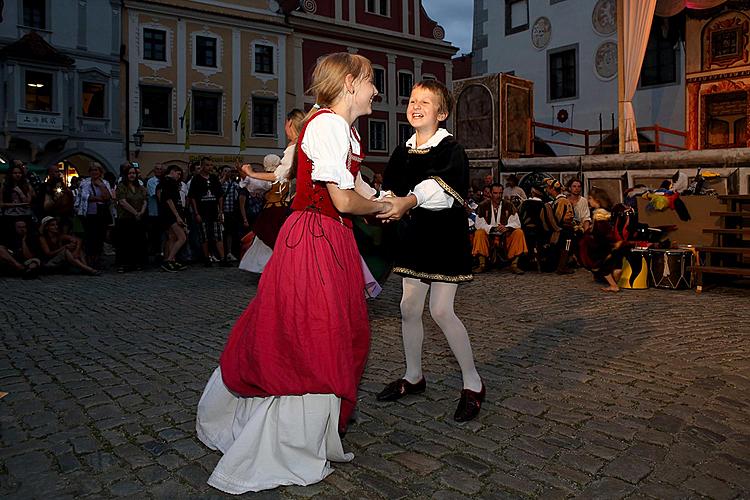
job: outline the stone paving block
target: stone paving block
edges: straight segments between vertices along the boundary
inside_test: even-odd
[[[539,487],[534,483],[525,479],[514,476],[504,472],[495,472],[489,476],[489,480],[496,484],[498,487],[515,495],[519,493],[528,496],[533,496]]]
[[[605,467],[603,471],[606,475],[618,478],[626,481],[635,484],[650,474],[652,470],[652,466],[647,462],[629,455],[624,455],[616,458]]]
[[[584,490],[578,498],[583,499],[602,499],[600,498],[615,499],[624,498],[633,491],[633,486],[619,479],[609,477],[605,477],[592,483]]]
[[[429,474],[439,469],[444,465],[440,462],[426,455],[412,452],[406,452],[394,455],[390,459],[401,464],[407,468],[416,472],[427,474]]]
[[[510,409],[519,413],[537,416],[541,415],[548,409],[545,405],[539,402],[520,397],[512,397],[505,399],[502,403],[503,407]]]
[[[449,454],[442,458],[443,461],[449,465],[453,466],[470,473],[476,476],[480,476],[485,474],[491,470],[490,466],[483,462],[464,454]]]
[[[739,491],[724,482],[703,474],[697,474],[683,483],[685,487],[698,493],[704,496],[719,500],[735,498]]]
[[[209,451],[202,444],[198,444],[193,438],[189,438],[173,442],[171,445],[173,449],[185,457],[189,460],[194,460],[201,457]]]
[[[158,465],[150,465],[137,470],[135,473],[138,479],[146,485],[161,482],[167,479],[170,475],[169,471]]]
[[[409,491],[382,477],[367,473],[358,475],[357,481],[368,490],[377,495],[383,498],[396,500],[403,498],[409,498],[411,495]]]

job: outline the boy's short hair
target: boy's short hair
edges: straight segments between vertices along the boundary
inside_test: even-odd
[[[418,87],[428,90],[438,97],[439,102],[438,105],[438,111],[442,113],[446,113],[446,120],[453,108],[454,102],[453,97],[451,93],[444,84],[436,80],[423,80],[414,85],[414,89]]]

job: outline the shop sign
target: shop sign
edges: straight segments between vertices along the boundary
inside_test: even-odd
[[[62,130],[62,116],[55,114],[53,115],[49,114],[18,111],[17,114],[17,127],[50,130]]]

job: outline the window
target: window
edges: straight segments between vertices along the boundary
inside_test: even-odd
[[[660,23],[659,18],[655,18],[652,27],[642,66],[641,75],[641,85],[645,87],[648,86],[677,83],[677,52],[675,48],[677,41],[675,34],[676,30],[668,30],[669,25],[667,20],[663,20]]]
[[[105,114],[105,84],[92,82],[82,82],[82,114],[84,117],[97,118],[104,118]]]
[[[46,29],[46,0],[23,0],[23,26],[40,29]]]
[[[151,86],[140,86],[141,112],[141,124],[142,128],[168,130],[170,129],[170,119],[172,104],[171,94],[172,89],[167,87]]]
[[[143,59],[145,60],[166,61],[166,32],[163,30],[148,28],[144,28],[143,33]]]
[[[577,96],[577,51],[574,47],[569,49],[563,49],[549,54],[549,96],[550,100],[573,98]]]
[[[217,67],[217,39],[212,37],[202,36],[198,35],[195,39],[195,43],[196,65],[206,67]]]
[[[275,99],[253,97],[252,102],[252,135],[257,136],[276,136],[277,102]]]
[[[411,92],[413,85],[413,74],[406,72],[398,72],[398,92],[399,97],[403,97],[407,98],[410,97]]]
[[[31,111],[45,111],[49,112],[53,111],[53,74],[34,71],[25,71],[25,109]]]
[[[404,144],[414,133],[413,129],[410,124],[406,123],[398,123],[398,144]]]
[[[366,12],[371,13],[378,14],[384,16],[389,16],[389,0],[367,0],[366,5]]]
[[[385,69],[377,67],[373,67],[374,74],[373,76],[374,84],[380,95],[386,95],[386,78]]]
[[[505,34],[509,35],[527,30],[529,25],[528,0],[505,0]]]
[[[255,45],[254,54],[254,65],[256,73],[274,74],[274,70],[273,59],[274,47],[266,45],[262,45]]]
[[[193,121],[193,129],[196,132],[211,133],[220,133],[221,101],[221,94],[213,92],[192,91]]]
[[[387,151],[387,137],[386,122],[377,120],[369,120],[369,151]]]

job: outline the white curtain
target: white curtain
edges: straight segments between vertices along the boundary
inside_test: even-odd
[[[623,32],[621,40],[623,57],[623,66],[624,74],[619,76],[624,82],[624,95],[620,97],[623,103],[624,151],[628,153],[639,151],[638,138],[636,128],[635,116],[632,104],[632,100],[636,90],[647,45],[657,0],[621,0],[622,4],[623,20],[622,19]]]
[[[727,0],[658,0],[655,13],[657,16],[668,17],[675,15],[685,8],[696,9],[708,9],[719,5],[725,2]]]

